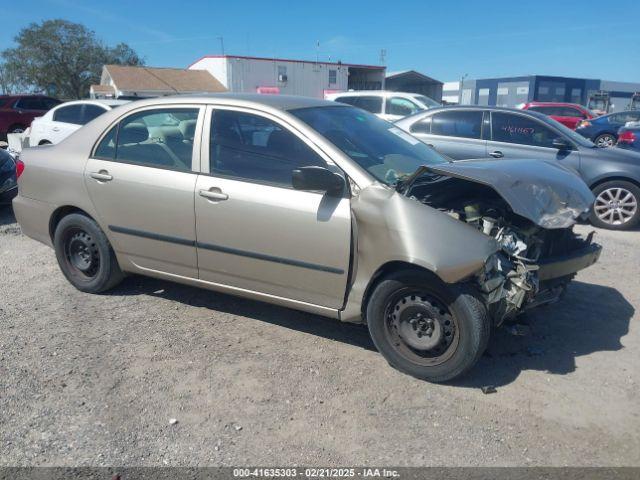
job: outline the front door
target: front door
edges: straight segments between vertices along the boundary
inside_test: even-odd
[[[580,156],[577,148],[561,150],[553,146],[553,141],[560,136],[571,144],[571,140],[563,136],[560,132],[553,129],[541,122],[526,115],[514,113],[491,111],[491,136],[487,144],[487,155],[491,157],[508,159],[519,158],[527,158],[560,161],[566,166],[578,171],[580,167]]]
[[[205,132],[209,144],[207,165],[203,165],[204,174],[198,177],[195,199],[199,276],[203,280],[331,308],[339,308],[343,305],[349,267],[351,232],[350,199],[346,196],[332,196],[322,192],[293,190],[291,178],[293,168],[316,165],[338,170],[310,142],[275,118],[233,109],[216,109],[211,112]]]
[[[194,194],[199,163],[198,148],[194,148],[193,138],[179,138],[179,132],[187,130],[183,126],[197,122],[201,107],[154,108],[133,113],[114,126],[101,140],[85,168],[85,182],[102,227],[107,233],[116,252],[139,268],[197,278],[197,262],[195,244]]]

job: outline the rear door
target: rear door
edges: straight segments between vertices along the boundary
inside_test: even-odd
[[[580,157],[577,148],[569,138],[540,121],[525,114],[495,111],[491,111],[491,130],[487,146],[488,156],[495,158],[513,159],[518,158],[553,160],[562,161],[564,165],[580,170]],[[569,150],[561,150],[553,146],[553,140],[560,137],[570,143],[573,148]]]
[[[292,170],[305,166],[322,166],[341,173],[323,153],[301,134],[276,118],[266,114],[248,110],[218,107],[210,112],[210,119],[206,121],[205,136],[209,141],[209,147],[202,155],[208,159],[198,180],[195,199],[199,275],[202,280],[331,308],[339,308],[343,304],[348,274],[351,243],[351,217],[349,196],[332,196],[323,192],[294,190],[291,181]]]
[[[483,119],[483,110],[451,109],[439,111],[412,125],[410,131],[413,135],[442,153],[455,160],[462,160],[476,158],[483,158],[487,155],[486,142],[482,137]]]
[[[71,104],[73,105],[62,106],[54,111],[52,119],[49,124],[44,126],[44,131],[39,134],[42,138],[54,144],[58,143],[83,125],[83,118],[84,104]]]
[[[194,192],[199,164],[199,142],[185,138],[178,142],[169,142],[159,134],[166,130],[174,133],[178,126],[185,122],[202,122],[204,107],[189,105],[170,105],[139,110],[128,115],[104,134],[86,165],[85,182],[102,227],[106,231],[116,251],[136,266],[149,272],[161,272],[193,278],[197,278],[197,264],[195,242]]]

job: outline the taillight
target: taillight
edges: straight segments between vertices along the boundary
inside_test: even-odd
[[[622,133],[621,133],[618,138],[618,143],[627,143],[631,144],[635,142],[637,138],[633,131],[626,131]]]
[[[25,166],[24,162],[20,160],[16,160],[16,178],[19,178],[22,174],[24,172]]]

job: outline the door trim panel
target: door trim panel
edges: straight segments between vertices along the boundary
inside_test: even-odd
[[[199,242],[198,241],[140,230],[117,226],[109,225],[109,230],[118,233],[183,245],[190,246],[195,246],[199,248],[261,260],[315,270],[342,275],[345,273],[343,269],[306,262],[288,258],[269,255],[207,243]]]

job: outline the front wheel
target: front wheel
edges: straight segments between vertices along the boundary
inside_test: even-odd
[[[475,364],[485,350],[489,339],[490,325],[484,306],[477,298],[468,292],[445,284],[434,276],[418,273],[396,273],[381,281],[375,288],[369,300],[366,311],[368,327],[374,343],[379,351],[392,366],[403,372],[418,378],[434,382],[442,382],[456,378],[463,374]]]
[[[114,252],[105,234],[95,222],[87,216],[73,213],[66,216],[61,219],[55,230],[54,237],[54,247],[59,265],[63,273],[70,283],[83,292],[98,293],[111,289],[125,277],[120,269]]]
[[[615,230],[627,230],[633,228],[640,220],[640,188],[636,185],[627,181],[615,180],[598,185],[593,191],[596,198],[590,216],[590,220],[593,225],[598,227]]]

